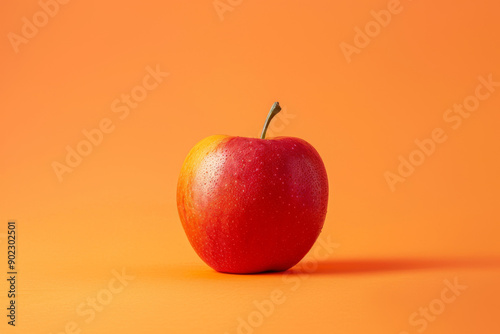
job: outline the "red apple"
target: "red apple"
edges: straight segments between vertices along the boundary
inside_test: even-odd
[[[177,207],[183,227],[192,246],[201,259],[216,271],[230,273],[252,273],[287,270],[299,262],[311,248],[321,232],[327,211],[328,195],[328,184],[326,171],[322,159],[314,148],[302,139],[290,137],[264,138],[270,121],[281,109],[276,101],[269,113],[260,139],[218,135],[205,138],[190,151],[182,167],[177,188]]]

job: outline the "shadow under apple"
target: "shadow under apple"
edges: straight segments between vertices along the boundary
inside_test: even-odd
[[[331,275],[354,274],[401,271],[420,271],[434,269],[469,268],[471,269],[478,268],[500,268],[500,258],[488,257],[490,258],[438,258],[434,259],[430,258],[378,258],[332,259],[314,262],[310,262],[304,261],[287,271],[288,274],[297,274],[302,275],[305,273],[312,275]],[[278,272],[264,274],[280,274]]]

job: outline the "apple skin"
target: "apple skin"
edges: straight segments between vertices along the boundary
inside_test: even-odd
[[[317,151],[307,142],[299,138],[285,137],[262,139],[218,135],[205,138],[190,151],[182,167],[177,188],[177,207],[184,230],[193,248],[203,261],[218,272],[246,274],[270,271],[285,271],[299,262],[311,248],[322,230],[327,211],[329,189],[325,166]]]

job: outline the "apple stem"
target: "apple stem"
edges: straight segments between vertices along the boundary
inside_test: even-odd
[[[275,102],[272,106],[268,114],[261,134],[260,139],[265,139],[266,132],[271,121],[274,116],[278,114],[281,110],[281,108],[279,104],[279,102]]]

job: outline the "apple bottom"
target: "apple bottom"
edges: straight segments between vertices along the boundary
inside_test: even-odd
[[[280,236],[270,235],[264,240],[245,240],[242,242],[234,241],[234,238],[220,239],[209,247],[201,248],[193,246],[200,257],[205,263],[215,270],[222,273],[239,274],[251,274],[267,272],[280,272],[288,270],[297,264],[308,252],[314,244],[320,233],[305,238],[301,238],[300,242],[295,241],[296,237],[292,235],[286,237]]]

